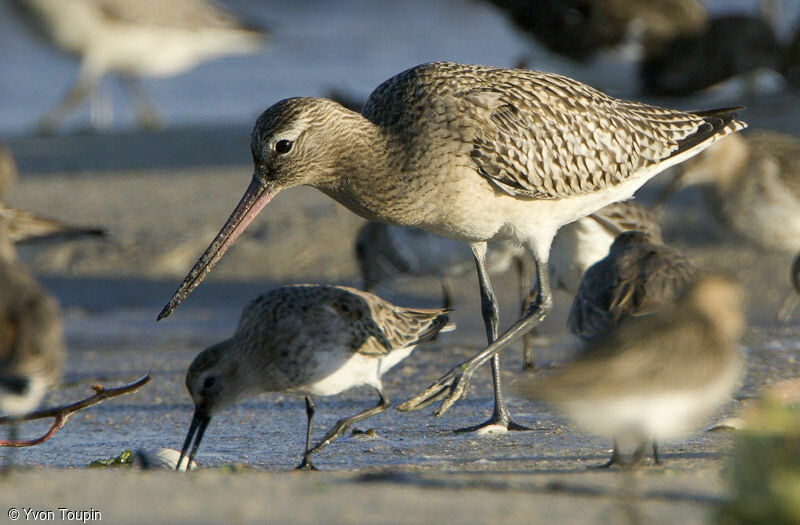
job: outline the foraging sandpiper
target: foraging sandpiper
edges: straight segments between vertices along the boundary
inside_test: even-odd
[[[308,421],[304,459],[299,468],[313,468],[309,456],[340,435],[352,424],[384,411],[390,406],[383,390],[381,376],[411,353],[417,344],[455,326],[448,323],[447,311],[439,309],[428,310],[399,307],[369,293],[341,286],[296,285],[278,288],[255,299],[243,310],[236,332],[232,337],[201,352],[187,370],[186,384],[195,405],[194,415],[176,468],[180,470],[183,458],[188,454],[188,463],[193,460],[206,428],[214,414],[244,398],[264,392],[290,392],[305,395]],[[330,396],[361,385],[372,386],[379,395],[379,404],[358,414],[340,420],[315,447],[310,446],[312,425],[315,408],[311,396]]]

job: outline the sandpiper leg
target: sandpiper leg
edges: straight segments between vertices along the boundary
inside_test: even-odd
[[[457,401],[465,396],[469,380],[478,368],[513,342],[529,332],[548,315],[554,305],[547,272],[547,257],[542,254],[536,261],[536,269],[539,286],[536,299],[521,318],[485,349],[472,357],[456,366],[421,393],[396,407],[401,411],[407,411],[420,409],[438,400],[443,399],[442,403],[438,409],[434,411],[434,415],[439,416],[443,414]]]
[[[609,468],[614,465],[624,466],[624,462],[619,451],[618,443],[617,443],[616,438],[613,442],[613,446],[612,455],[610,459],[606,462],[602,464],[589,467],[589,468],[600,469],[604,469]]]
[[[485,242],[471,244],[474,253],[480,288],[482,313],[486,330],[488,343],[491,344],[497,338],[499,319],[499,307],[493,290],[485,263],[485,258],[487,246]],[[485,422],[477,425],[456,430],[459,432],[469,432],[478,431],[491,427],[503,427],[508,430],[531,430],[512,421],[509,415],[502,395],[501,374],[499,354],[495,354],[492,358],[492,374],[494,398],[494,407],[492,417]]]
[[[310,444],[313,420],[316,410],[315,404],[310,396],[305,396],[305,400],[307,417],[307,427],[305,449],[303,460],[300,465],[295,469],[299,470],[318,470],[312,463],[310,459]]]
[[[379,395],[379,401],[377,405],[353,416],[341,419],[333,427],[320,442],[309,451],[308,455],[313,454],[328,444],[337,437],[338,437],[351,425],[372,416],[383,412],[389,408],[390,402],[382,390],[378,387],[377,391]]]
[[[55,106],[42,116],[37,124],[37,131],[41,134],[49,134],[56,130],[61,123],[65,116],[78,106],[86,97],[92,95],[96,89],[99,81],[99,76],[83,70],[79,74],[78,78],[74,85]]]
[[[450,290],[449,284],[446,278],[447,277],[443,277],[440,282],[442,291],[443,303],[442,309],[450,309],[452,304],[452,296]]]
[[[16,447],[11,446],[6,454],[4,463],[0,474],[3,476],[8,476],[13,469],[16,455]],[[18,441],[19,435],[19,423],[12,423],[9,427],[9,442],[12,443]]]
[[[139,125],[146,128],[155,129],[160,127],[161,121],[155,108],[148,100],[143,87],[139,78],[132,76],[121,76],[123,86],[124,86],[134,107]]]
[[[658,444],[656,440],[653,441],[652,450],[654,462],[657,465],[663,464],[659,454]]]
[[[643,440],[639,446],[638,446],[634,452],[631,460],[628,466],[632,467],[639,464],[644,454],[647,447],[647,440]]]

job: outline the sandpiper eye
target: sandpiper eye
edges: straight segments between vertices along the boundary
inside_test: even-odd
[[[292,148],[293,142],[289,140],[284,139],[278,141],[275,145],[275,151],[280,154],[284,154],[289,152]]]
[[[214,386],[215,382],[216,382],[216,378],[212,376],[205,378],[205,380],[203,386],[204,389],[208,389]]]

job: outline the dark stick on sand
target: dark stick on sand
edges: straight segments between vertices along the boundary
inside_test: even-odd
[[[66,422],[68,417],[73,413],[97,404],[107,399],[114,397],[131,393],[137,390],[151,380],[150,373],[135,382],[121,387],[107,389],[99,384],[91,386],[95,394],[83,400],[67,405],[39,410],[20,416],[6,416],[0,417],[0,425],[10,424],[52,417],[55,421],[49,430],[41,437],[31,440],[0,440],[0,446],[7,447],[27,447],[37,445],[46,441],[56,433]]]

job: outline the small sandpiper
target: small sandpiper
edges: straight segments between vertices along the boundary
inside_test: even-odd
[[[650,440],[660,443],[682,438],[698,428],[713,411],[730,399],[744,371],[744,357],[735,344],[747,325],[742,305],[743,295],[739,287],[726,278],[714,274],[699,278],[675,303],[663,305],[651,315],[631,318],[594,343],[573,361],[545,376],[530,377],[519,383],[515,390],[521,396],[549,403],[588,431],[614,439],[615,446],[612,461],[623,465],[619,450],[635,449],[632,463],[638,462]]]
[[[491,419],[471,430],[505,431],[526,429],[511,420],[501,397],[499,352],[538,324],[553,308],[547,266],[551,243],[558,229],[611,203],[630,198],[634,192],[657,173],[696,154],[720,138],[745,127],[730,109],[695,112],[676,111],[613,98],[569,78],[537,71],[445,63],[427,63],[391,77],[372,92],[360,115],[326,98],[294,98],[282,100],[266,110],[256,122],[251,141],[254,169],[251,183],[229,219],[158,316],[164,319],[202,280],[257,214],[282,190],[303,184],[317,188],[368,220],[415,227],[470,244],[477,265],[488,348],[453,369],[429,389],[400,407],[412,410],[446,396],[438,415],[464,396],[469,379],[482,364],[491,358],[495,406]],[[499,311],[484,260],[488,241],[512,241],[522,245],[536,264],[537,290],[530,293],[530,307],[516,323],[498,338]]]
[[[596,341],[606,336],[620,323],[630,318],[647,314],[667,303],[672,302],[697,278],[698,271],[691,261],[676,250],[663,244],[659,238],[643,231],[628,231],[619,235],[612,245],[607,256],[589,268],[583,276],[569,313],[568,324],[570,331],[585,342]]]
[[[552,285],[570,294],[577,293],[583,276],[588,268],[608,255],[609,250],[616,237],[622,232],[634,230],[646,232],[655,240],[661,240],[661,229],[653,212],[631,201],[623,201],[611,204],[592,214],[562,227],[554,238],[550,256],[549,272]]]
[[[188,454],[189,464],[193,460],[206,428],[214,414],[244,398],[266,392],[289,392],[305,395],[308,422],[304,458],[298,469],[314,469],[309,456],[340,435],[352,424],[384,411],[389,407],[389,401],[383,390],[381,376],[411,353],[417,344],[455,326],[448,323],[447,311],[440,309],[427,310],[398,307],[370,293],[340,286],[296,285],[279,288],[256,298],[243,311],[234,336],[201,352],[190,365],[186,377],[186,384],[195,405],[194,415],[176,468],[180,471],[182,459]],[[378,404],[358,414],[340,420],[315,447],[310,447],[312,425],[315,409],[311,395],[330,396],[361,385],[372,386],[380,396]]]
[[[252,53],[260,50],[265,32],[205,0],[52,0],[11,0],[11,4],[29,28],[66,53],[79,57],[81,61],[80,70],[76,83],[57,105],[43,116],[38,125],[41,132],[50,132],[56,129],[67,115],[87,97],[91,97],[103,76],[110,71],[118,74],[134,105],[140,125],[150,127],[157,125],[158,119],[155,109],[147,102],[140,80],[141,76],[163,77],[181,73],[208,59],[229,55]]]
[[[584,274],[570,310],[567,324],[571,332],[586,343],[596,342],[606,336],[620,324],[631,318],[646,315],[675,300],[698,277],[698,271],[691,261],[676,250],[663,244],[659,235],[642,231],[627,231],[617,237],[611,247],[607,256],[590,267]],[[616,442],[612,459],[600,467],[608,467],[620,461],[621,457]],[[659,464],[658,444],[653,442],[653,455],[655,462]],[[593,346],[588,344],[581,351],[592,351]]]
[[[44,291],[25,268],[15,260],[14,248],[10,238],[5,234],[6,224],[0,217],[0,415],[9,416],[22,415],[35,409],[49,389],[60,377],[64,356],[59,308],[55,300]],[[17,441],[18,424],[11,424],[9,442]],[[6,466],[11,467],[13,460],[10,453],[6,459]]]
[[[731,136],[714,145],[699,156],[683,164],[683,170],[661,196],[660,202],[667,200],[671,194],[682,186],[696,184],[708,208],[716,219],[731,231],[761,247],[791,255],[800,253],[800,160],[800,138],[788,134],[765,130],[755,130],[747,134]],[[792,289],[779,313],[779,318],[787,319],[791,312],[790,306],[795,294]]]

